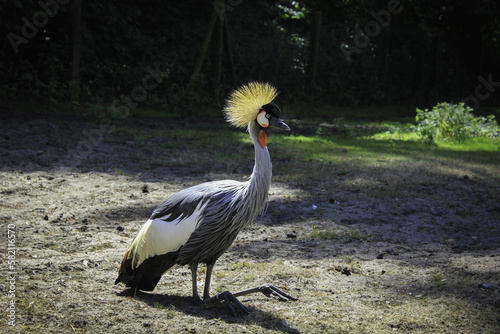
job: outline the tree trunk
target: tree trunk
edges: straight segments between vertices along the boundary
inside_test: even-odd
[[[384,103],[388,103],[392,102],[388,99],[389,94],[388,93],[388,81],[390,65],[390,52],[391,32],[390,25],[385,28],[384,44],[383,47],[384,57],[383,64],[382,81],[383,99]]]
[[[438,33],[434,47],[435,47],[434,53],[433,76],[433,82],[434,86],[433,87],[431,99],[436,102],[440,101],[441,98],[440,93],[441,92],[440,85],[440,61],[441,51],[440,53],[441,45],[441,37],[440,33]]]
[[[229,64],[233,80],[233,84],[236,84],[237,81],[236,74],[235,66],[233,56],[230,39],[228,25],[228,23],[227,16],[224,21],[225,33],[225,40],[226,52],[228,59]]]
[[[205,59],[206,55],[214,28],[217,21],[217,13],[215,9],[213,9],[202,44],[199,52],[197,58],[196,63],[194,69],[192,73],[192,78],[196,76],[200,73],[204,59]]]
[[[222,104],[221,88],[220,86],[221,82],[221,78],[222,60],[223,50],[224,42],[223,44],[224,20],[224,16],[220,16],[217,21],[215,29],[214,41],[213,45],[212,72],[212,79],[214,90],[214,97],[217,104]]]
[[[69,82],[71,97],[71,102],[78,102],[80,95],[80,58],[81,40],[80,36],[81,26],[81,14],[82,0],[72,0],[70,7],[70,24],[72,44],[71,66],[70,73],[70,82]]]
[[[321,17],[321,12],[314,10],[312,20],[312,26],[310,38],[309,58],[308,63],[306,77],[307,75],[307,83],[309,86],[309,90],[311,94],[311,98],[314,102],[314,94],[317,89],[316,78],[317,65],[317,61],[319,50],[320,39]]]

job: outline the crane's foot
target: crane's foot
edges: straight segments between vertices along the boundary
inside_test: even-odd
[[[234,306],[238,307],[241,311],[247,315],[251,315],[251,314],[250,310],[237,299],[231,292],[227,291],[224,292],[219,294],[218,294],[211,298],[210,299],[214,298],[219,300],[223,299],[226,303],[226,304],[233,314],[235,318],[237,315]]]
[[[276,296],[279,300],[284,301],[296,301],[299,299],[286,293],[280,289],[270,284],[266,284],[261,286],[241,291],[234,294],[235,297],[249,294],[257,292],[260,292],[267,296],[267,297]]]
[[[235,306],[248,315],[252,315],[251,314],[250,310],[240,302],[237,298],[238,296],[242,296],[258,292],[262,293],[268,297],[275,296],[282,301],[295,301],[299,299],[286,293],[280,289],[270,284],[266,284],[261,286],[237,292],[233,294],[228,291],[221,293],[209,298],[204,299],[202,303],[210,302],[216,300],[224,300],[226,304],[236,318],[237,316],[234,306]]]

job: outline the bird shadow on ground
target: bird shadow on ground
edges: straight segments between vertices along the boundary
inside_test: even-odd
[[[210,320],[222,321],[227,323],[244,325],[249,324],[258,325],[266,329],[274,330],[287,333],[300,333],[299,330],[289,327],[285,319],[283,319],[270,312],[260,310],[252,307],[248,307],[252,315],[247,315],[242,312],[236,307],[237,317],[232,316],[229,308],[221,301],[215,301],[203,304],[194,301],[192,297],[152,293],[140,291],[135,291],[132,289],[127,289],[116,293],[116,295],[127,298],[132,298],[140,301],[151,307],[165,310],[167,319],[172,311],[180,311],[189,316],[200,317]]]

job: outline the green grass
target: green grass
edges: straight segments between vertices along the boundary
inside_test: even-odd
[[[268,145],[273,163],[274,181],[289,182],[304,180],[313,181],[338,181],[351,190],[365,190],[370,196],[388,195],[395,197],[408,196],[416,184],[445,184],[449,178],[473,178],[493,186],[500,185],[500,174],[497,167],[500,163],[500,146],[487,140],[473,140],[458,144],[443,142],[428,144],[415,133],[407,119],[382,118],[378,121],[358,119],[354,120],[343,119],[342,127],[349,129],[347,133],[338,131],[338,126],[332,118],[286,119],[284,114],[283,119],[292,127],[292,132],[273,131],[268,137]],[[154,158],[144,156],[145,168],[160,166],[173,166],[198,169],[202,166],[209,174],[215,164],[219,170],[227,174],[241,174],[242,180],[251,173],[254,159],[252,142],[246,132],[215,121],[199,121],[170,127],[168,121],[159,122],[159,127],[150,129],[128,125],[116,126],[115,134],[139,141],[154,141],[157,153]]]
[[[268,141],[273,159],[275,175],[284,181],[312,180],[323,181],[330,181],[342,178],[344,183],[352,189],[364,189],[375,195],[382,193],[398,197],[403,196],[416,184],[428,183],[432,184],[445,183],[450,178],[461,178],[466,176],[494,184],[500,184],[500,175],[497,167],[500,163],[500,151],[498,146],[486,141],[469,142],[455,145],[447,143],[427,144],[413,133],[407,132],[389,132],[385,131],[375,134],[347,137],[335,135],[310,136],[298,135],[278,135]],[[380,187],[381,183],[388,186]]]
[[[170,305],[166,306],[158,302],[154,302],[154,307],[160,310],[165,312],[166,319],[170,319],[174,317],[176,312],[176,310],[174,306]]]
[[[54,242],[46,242],[48,243],[44,243],[44,247],[54,250],[58,250],[59,244],[60,243]]]

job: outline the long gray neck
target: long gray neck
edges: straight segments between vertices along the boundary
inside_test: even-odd
[[[255,196],[256,202],[262,202],[263,206],[267,200],[271,180],[272,172],[272,166],[270,156],[267,147],[262,148],[259,142],[259,134],[261,129],[257,122],[254,121],[249,124],[249,134],[254,144],[255,152],[255,162],[253,172],[250,178],[249,183],[250,196]]]

